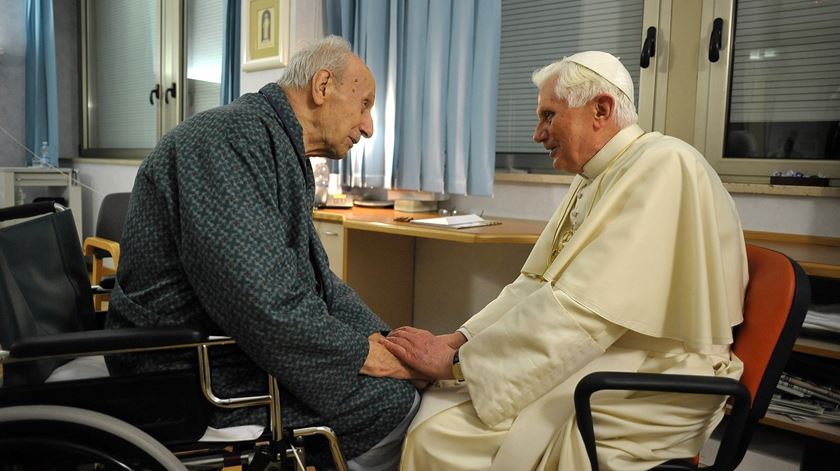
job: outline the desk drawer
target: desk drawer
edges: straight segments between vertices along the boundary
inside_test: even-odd
[[[329,259],[330,267],[335,274],[344,280],[343,266],[344,262],[344,233],[343,226],[339,223],[315,220],[314,223],[320,239]]]

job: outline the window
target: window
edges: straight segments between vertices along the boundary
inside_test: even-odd
[[[796,171],[808,175],[821,175],[835,179],[840,178],[840,54],[840,3],[832,1],[744,0],[718,0],[703,15],[701,46],[711,41],[717,18],[721,36],[721,53],[718,62],[705,61],[708,87],[698,93],[698,112],[706,113],[695,134],[696,145],[702,148],[718,172],[730,179],[766,182],[774,172]]]
[[[533,71],[565,56],[587,50],[600,50],[609,52],[620,58],[634,80],[636,101],[642,127],[652,129],[653,120],[652,101],[655,81],[656,57],[652,58],[648,69],[640,68],[640,54],[643,30],[658,26],[658,2],[641,0],[612,0],[595,2],[579,0],[536,2],[529,0],[502,0],[502,25],[496,137],[496,171],[544,173],[554,172],[543,148],[531,140],[535,124],[536,89],[530,80]]]
[[[82,154],[130,157],[144,157],[163,135],[186,117],[220,104],[220,91],[224,25],[222,0],[86,0],[82,5],[83,118],[82,133]]]
[[[186,0],[185,7],[186,88],[184,114],[185,119],[199,112],[215,107],[220,105],[224,40],[224,0]]]

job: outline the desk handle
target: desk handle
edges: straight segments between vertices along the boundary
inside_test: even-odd
[[[338,234],[337,232],[327,231],[323,231],[322,234],[328,236],[338,236]]]

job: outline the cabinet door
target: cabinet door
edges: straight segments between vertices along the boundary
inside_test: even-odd
[[[329,259],[329,264],[331,269],[339,278],[344,279],[344,234],[343,227],[340,223],[321,221],[315,221],[315,226],[320,239]]]

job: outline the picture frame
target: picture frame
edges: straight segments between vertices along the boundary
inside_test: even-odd
[[[290,0],[248,0],[245,21],[244,44],[245,59],[241,68],[245,71],[251,71],[271,69],[285,66],[289,58]]]

